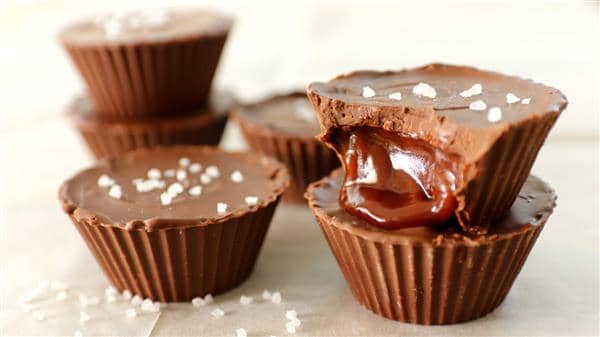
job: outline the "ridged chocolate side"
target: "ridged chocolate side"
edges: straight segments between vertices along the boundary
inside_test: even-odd
[[[253,212],[247,213],[240,217],[209,225],[183,228],[161,229],[155,231],[133,230],[96,225],[78,221],[71,215],[73,222],[110,282],[120,291],[127,289],[142,297],[163,302],[189,301],[194,297],[220,293],[232,288],[244,281],[252,272],[274,212],[279,201],[279,197],[273,202]]]
[[[153,44],[148,43],[125,45],[77,45],[65,43],[65,47],[84,80],[96,106],[100,117],[107,120],[130,120],[159,115],[170,115],[174,112],[191,111],[205,104],[227,35],[218,36],[206,36]]]
[[[284,200],[288,202],[302,203],[306,203],[304,196],[308,184],[322,178],[341,165],[334,151],[312,138],[300,138],[282,135],[264,133],[256,130],[239,119],[238,120],[243,134],[249,146],[254,150],[275,158],[284,163],[290,172],[291,180],[290,186],[283,196]]]
[[[155,147],[161,145],[173,145],[180,144],[199,145],[203,144],[210,145],[216,145],[220,142],[227,120],[227,115],[221,115],[201,121],[192,120],[188,123],[182,123],[170,124],[158,122],[140,123],[133,124],[104,122],[100,124],[89,123],[81,124],[75,120],[74,124],[96,158],[99,159],[137,149]]]
[[[508,238],[488,241],[479,245],[458,243],[453,245],[445,245],[380,242],[368,239],[332,225],[330,219],[323,218],[316,213],[318,221],[353,295],[359,303],[371,311],[386,318],[410,323],[427,325],[450,324],[471,320],[481,317],[494,310],[505,298],[544,225],[532,226],[527,230]]]
[[[501,135],[480,161],[476,164],[478,173],[457,195],[459,200],[463,199],[464,208],[456,212],[458,218],[461,224],[486,225],[500,218],[510,209],[529,174],[539,151],[551,129],[559,115],[558,113],[549,113],[525,120],[511,128]]]

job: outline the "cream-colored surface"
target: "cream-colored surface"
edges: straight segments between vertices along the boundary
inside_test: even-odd
[[[124,6],[141,7],[141,1],[122,5],[120,0],[97,3],[86,1],[4,2],[0,5],[1,72],[0,164],[0,335],[73,335],[77,329],[85,335],[128,335],[151,336],[198,335],[235,336],[235,328],[245,328],[250,336],[285,336],[286,309],[296,309],[302,324],[296,335],[352,336],[385,335],[599,335],[599,223],[598,64],[598,5],[590,2],[534,2],[513,1],[484,4],[473,1],[449,2],[436,12],[432,3],[371,1],[295,2],[274,1],[253,2],[231,1],[220,6],[238,16],[219,74],[219,86],[233,87],[242,97],[252,98],[277,89],[284,89],[358,68],[389,68],[416,65],[434,60],[471,64],[531,77],[562,89],[571,101],[539,156],[533,172],[549,181],[558,191],[559,204],[504,304],[484,319],[454,326],[432,327],[413,326],[385,320],[362,309],[353,299],[312,215],[305,209],[280,205],[253,275],[244,285],[216,299],[213,305],[193,310],[190,305],[170,305],[159,314],[145,314],[133,320],[126,319],[124,302],[81,309],[77,303],[78,291],[102,296],[107,282],[72,225],[59,208],[55,193],[62,180],[91,162],[91,158],[61,115],[63,104],[82,87],[74,71],[52,38],[57,25],[78,14]],[[17,297],[44,279],[61,280],[72,286],[66,303],[50,300],[39,308],[47,313],[45,321],[36,321],[31,313],[24,313],[16,304]],[[263,289],[282,291],[283,301],[280,305],[262,302],[243,307],[238,302],[242,293],[259,299]],[[230,124],[224,146],[230,149],[243,147],[236,128]],[[226,316],[217,321],[208,314],[217,306],[226,310]],[[78,322],[82,309],[93,318],[84,324]],[[166,4],[154,0],[150,6]]]

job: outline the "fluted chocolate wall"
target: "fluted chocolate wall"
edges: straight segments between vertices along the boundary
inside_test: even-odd
[[[205,104],[227,35],[220,36],[200,36],[160,43],[142,44],[93,46],[87,45],[79,46],[66,43],[65,47],[86,83],[98,112],[99,117],[108,120],[132,120],[167,113],[192,111]]]
[[[163,302],[188,301],[195,297],[220,293],[237,285],[246,279],[252,271],[279,199],[266,206],[240,217],[213,224],[186,228],[162,229],[154,231],[132,230],[96,225],[77,221],[71,217],[81,235],[111,283],[121,291],[127,289],[142,297]]]
[[[339,228],[316,216],[331,249],[354,296],[360,304],[377,314],[393,320],[426,325],[458,323],[478,318],[494,310],[505,298],[544,225],[531,226],[528,230],[503,239],[487,241],[483,244],[471,243],[460,243],[449,245],[440,245],[405,242],[401,243],[381,242],[368,239]]]
[[[335,153],[324,145],[311,138],[304,139],[273,135],[265,135],[250,129],[241,122],[240,125],[245,138],[251,148],[264,154],[275,158],[284,163],[290,172],[291,180],[290,186],[283,196],[284,200],[299,203],[306,203],[304,196],[308,184],[326,176],[341,165]]]

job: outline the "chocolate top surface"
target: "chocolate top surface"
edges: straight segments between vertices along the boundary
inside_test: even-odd
[[[457,224],[446,226],[442,228],[428,227],[414,227],[391,230],[382,229],[359,217],[346,212],[339,204],[338,197],[343,177],[342,169],[333,172],[330,176],[312,184],[307,191],[307,198],[312,209],[326,221],[335,226],[373,239],[377,241],[391,241],[414,240],[437,243],[437,244],[459,242],[479,242],[498,239],[527,230],[533,226],[543,225],[552,212],[556,204],[556,195],[554,191],[547,183],[532,175],[528,177],[512,207],[505,217],[493,226],[484,234],[465,233],[460,230]]]
[[[59,196],[65,211],[78,219],[106,226],[115,226],[131,229],[143,229],[150,230],[167,227],[196,226],[223,221],[228,218],[240,216],[275,201],[287,186],[289,178],[285,168],[273,159],[248,153],[228,153],[212,147],[191,146],[174,147],[135,151],[122,156],[101,161],[96,166],[82,171],[65,182],[60,189]]]
[[[90,44],[114,44],[144,42],[156,42],[200,36],[213,36],[227,34],[232,25],[232,19],[224,14],[214,11],[202,9],[148,9],[139,11],[121,12],[116,12],[98,15],[67,26],[61,31],[60,36],[65,43]]]
[[[253,104],[249,104],[236,111],[236,115],[243,119],[246,123],[250,123],[258,127],[266,128],[271,131],[295,136],[306,137],[314,137],[319,133],[320,129],[315,113],[307,97],[305,92],[296,92],[288,94],[277,95]]]
[[[466,126],[478,128],[490,126],[499,123],[509,123],[524,119],[530,115],[562,111],[568,102],[560,91],[532,81],[489,71],[485,71],[470,67],[441,64],[431,64],[420,68],[384,72],[370,71],[358,71],[337,77],[328,82],[318,82],[310,84],[308,91],[310,96],[332,99],[348,105],[355,109],[386,108],[399,113],[404,113],[409,110],[416,114],[434,111],[435,115]]]

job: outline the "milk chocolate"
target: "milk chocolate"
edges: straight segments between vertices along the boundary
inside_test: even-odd
[[[568,102],[560,91],[532,81],[468,67],[439,64],[432,64],[419,68],[390,72],[361,71],[340,76],[326,83],[312,83],[308,89],[308,95],[316,111],[322,130],[319,139],[333,147],[344,148],[349,141],[352,133],[369,133],[368,127],[383,130],[380,136],[389,138],[400,137],[407,148],[414,147],[416,141],[426,142],[431,148],[424,157],[440,154],[446,158],[452,158],[450,168],[442,172],[453,176],[454,186],[445,204],[454,203],[454,213],[463,229],[471,231],[487,230],[488,226],[495,223],[509,210],[528,175],[539,150],[553,124]],[[423,185],[420,199],[440,188],[432,183],[446,180],[411,176],[409,171],[400,168],[404,173],[397,177],[412,180],[412,184]],[[396,204],[399,209],[410,206],[412,202]],[[435,163],[428,159],[424,166],[432,167]],[[347,160],[341,152],[341,161]]]

